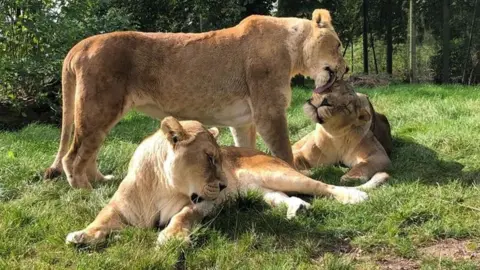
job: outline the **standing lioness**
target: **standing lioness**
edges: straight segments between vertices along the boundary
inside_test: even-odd
[[[342,45],[332,26],[330,14],[327,10],[315,10],[311,20],[292,18],[278,18],[266,16],[250,16],[237,25],[231,28],[197,34],[173,33],[118,32],[94,36],[81,41],[71,49],[64,61],[62,73],[63,115],[61,141],[55,161],[45,172],[45,178],[52,178],[65,171],[68,181],[72,187],[91,188],[90,180],[107,179],[97,170],[96,159],[97,153],[106,135],[125,113],[134,108],[160,120],[169,114],[181,119],[197,120],[207,125],[230,126],[236,146],[254,147],[256,130],[260,134],[273,154],[293,165],[293,158],[288,136],[286,113],[291,98],[290,77],[299,73],[312,77],[318,89],[326,87],[346,72],[346,65],[339,50]],[[73,145],[67,150],[73,128]]]

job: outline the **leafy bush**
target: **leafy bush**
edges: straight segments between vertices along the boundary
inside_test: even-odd
[[[8,110],[8,116],[16,115],[21,118],[30,117],[48,121],[57,119],[60,114],[59,105],[61,69],[63,58],[74,44],[87,36],[116,30],[135,29],[136,25],[125,10],[117,8],[108,8],[100,0],[90,1],[77,1],[61,2],[50,0],[10,0],[3,2],[2,19],[0,23],[0,107],[4,112]],[[50,112],[51,116],[44,119],[39,115],[43,112]],[[0,123],[3,117],[0,113]]]

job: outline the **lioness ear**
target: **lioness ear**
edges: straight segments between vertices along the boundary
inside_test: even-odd
[[[361,108],[359,112],[359,114],[358,118],[361,123],[365,123],[369,121],[371,117],[371,113],[365,108]]]
[[[171,144],[174,144],[187,138],[187,135],[185,131],[177,119],[173,117],[169,116],[169,117],[164,118],[161,123],[161,129],[168,140]]]
[[[211,128],[207,130],[212,134],[215,139],[218,137],[219,133],[219,132],[218,128],[214,127]]]
[[[328,25],[326,24],[331,24],[331,16],[328,10],[324,9],[315,9],[312,15],[312,21],[316,23],[319,27],[325,27]]]

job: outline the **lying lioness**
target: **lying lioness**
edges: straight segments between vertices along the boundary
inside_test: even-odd
[[[249,190],[257,190],[262,193],[265,201],[273,206],[285,203],[288,208],[287,217],[294,217],[300,208],[309,208],[310,204],[296,197],[289,197],[284,192],[331,196],[343,203],[357,203],[367,199],[367,194],[359,189],[370,189],[380,185],[382,181],[371,181],[357,188],[339,187],[313,180],[296,171],[281,159],[270,156],[254,149],[218,146],[215,139],[218,134],[218,129],[214,128],[207,130],[198,121],[186,121],[178,122],[174,117],[166,117],[161,124],[161,130],[143,141],[134,154],[130,163],[128,173],[111,200],[103,209],[92,223],[83,230],[67,234],[66,243],[97,243],[103,240],[110,231],[120,229],[128,224],[139,227],[151,227],[168,224],[158,237],[160,245],[172,237],[179,237],[187,240],[193,223],[200,220],[212,211],[213,207],[232,195]]]
[[[316,129],[293,145],[294,161],[295,167],[299,170],[304,170],[324,165],[343,164],[351,168],[346,174],[341,177],[341,181],[355,180],[368,181],[373,175],[384,180],[388,179],[388,174],[382,173],[391,163],[387,153],[391,152],[392,140],[390,132],[390,126],[387,119],[384,115],[376,113],[366,95],[357,93],[343,81],[338,81],[328,90],[313,94],[312,98],[304,105],[304,112],[316,123]]]

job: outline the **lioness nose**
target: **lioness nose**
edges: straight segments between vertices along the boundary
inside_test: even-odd
[[[192,193],[190,200],[191,198],[191,200],[194,204],[202,202],[204,199],[197,194],[196,193]]]
[[[219,186],[220,191],[224,190],[227,186],[223,184],[220,183]]]

